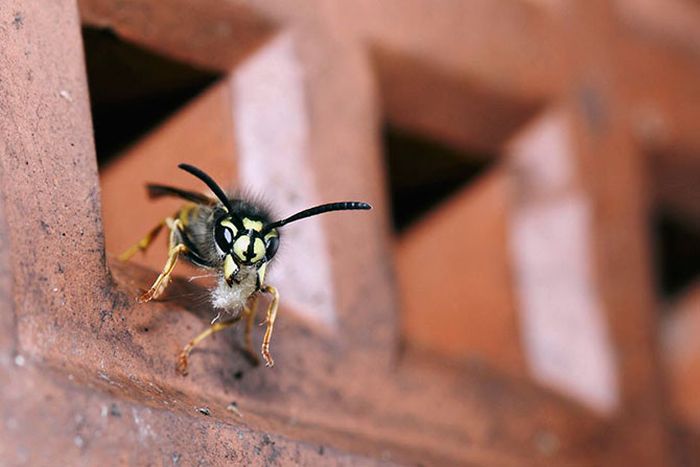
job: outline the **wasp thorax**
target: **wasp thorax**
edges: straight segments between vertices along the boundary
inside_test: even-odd
[[[217,246],[221,253],[225,254],[231,251],[234,240],[238,233],[238,229],[229,217],[216,222],[214,229],[214,238]]]

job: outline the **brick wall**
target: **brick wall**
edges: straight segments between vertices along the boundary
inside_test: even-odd
[[[455,465],[581,464],[688,465],[697,459],[698,408],[693,398],[700,358],[693,332],[699,309],[697,265],[700,92],[699,6],[693,2],[471,0],[462,2],[408,1],[365,2],[78,1],[11,0],[0,5],[0,319],[0,459],[6,464],[257,464],[406,464]],[[363,199],[375,206],[370,213],[324,216],[291,226],[270,280],[281,290],[282,306],[273,341],[274,369],[252,366],[241,351],[239,329],[220,333],[192,354],[191,374],[185,379],[173,371],[177,352],[214,317],[193,269],[178,265],[177,278],[162,301],[138,305],[134,297],[151,282],[166,257],[162,242],[130,264],[119,263],[114,256],[179,206],[177,201],[149,202],[141,186],[150,180],[200,190],[198,182],[175,168],[178,162],[193,162],[221,180],[263,195],[280,216],[329,199]]]

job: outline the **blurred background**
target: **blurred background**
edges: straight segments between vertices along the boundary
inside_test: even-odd
[[[254,415],[244,422],[223,411],[213,418],[231,428],[240,425],[262,436],[263,455],[219,426],[201,422],[213,432],[202,443],[224,440],[248,462],[263,464],[572,465],[700,465],[700,25],[700,2],[693,0],[516,0],[302,2],[79,0],[81,35],[102,204],[101,208],[108,261],[119,288],[146,288],[167,257],[164,239],[125,267],[112,259],[181,205],[177,200],[147,201],[143,184],[154,181],[203,192],[199,182],[175,168],[182,161],[200,166],[223,185],[261,197],[281,216],[321,202],[348,199],[368,200],[375,208],[370,215],[341,214],[309,220],[285,231],[284,246],[269,280],[280,288],[284,308],[273,346],[281,354],[273,373],[247,367],[239,355],[229,358],[234,338],[217,339],[191,363],[201,367],[184,383],[167,369],[174,350],[207,323],[208,307],[170,323],[155,329],[140,318],[114,325],[141,329],[145,356],[124,356],[126,369],[99,370],[129,386],[135,374],[189,400],[215,405],[233,397]],[[193,309],[176,298],[199,291],[188,281],[197,271],[179,264],[172,299],[154,307]],[[153,460],[141,443],[127,438],[124,446],[135,446],[127,464]],[[68,458],[94,461],[115,447],[99,445]],[[156,441],[145,443],[158,452],[182,448],[181,440]],[[184,460],[203,456],[214,465],[227,462],[197,447]],[[129,393],[128,404],[152,404],[138,387]],[[174,433],[189,425],[184,414],[155,405],[178,420]],[[283,448],[271,458],[268,432]],[[116,338],[114,361],[130,345]],[[125,396],[112,388],[108,396],[120,401]]]

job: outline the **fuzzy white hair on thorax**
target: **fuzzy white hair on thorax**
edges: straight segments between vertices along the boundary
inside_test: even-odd
[[[231,314],[237,315],[246,303],[248,299],[256,290],[257,272],[256,268],[249,266],[243,266],[237,276],[242,279],[239,284],[234,282],[232,286],[228,286],[222,274],[218,279],[217,286],[211,291],[211,302],[214,308],[221,309]]]

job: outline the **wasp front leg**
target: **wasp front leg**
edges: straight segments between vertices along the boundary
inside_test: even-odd
[[[261,352],[266,363],[266,367],[271,367],[275,364],[272,358],[271,358],[269,350],[271,337],[277,313],[279,302],[279,294],[276,288],[268,285],[266,285],[260,290],[271,295],[272,299],[268,308],[265,321],[261,323],[261,325],[266,324],[267,326],[263,339]]]
[[[231,319],[231,320],[220,322],[213,324],[207,329],[198,335],[187,344],[179,354],[176,371],[183,376],[188,375],[188,359],[193,348],[206,338],[215,333],[225,329],[233,325],[240,320],[241,315]]]
[[[182,223],[180,219],[173,220],[172,218],[168,218],[164,221],[170,230],[169,247],[168,258],[162,272],[161,273],[148,291],[144,292],[139,298],[139,302],[144,303],[157,298],[164,292],[170,281],[170,276],[177,262],[178,256],[188,251],[186,246],[180,242],[178,236],[182,228]]]

